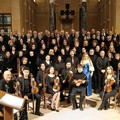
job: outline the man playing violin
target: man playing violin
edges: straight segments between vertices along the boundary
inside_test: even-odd
[[[105,83],[104,88],[104,89],[100,94],[101,99],[102,97],[102,102],[99,108],[98,109],[98,110],[102,110],[102,109],[106,110],[110,108],[108,101],[109,98],[115,95],[118,91],[117,83],[115,73],[114,75],[113,67],[112,66],[108,66],[106,69],[105,74],[105,80],[104,85]]]
[[[69,62],[66,63],[66,68],[62,69],[61,77],[62,81],[61,95],[61,100],[65,100],[64,99],[63,91],[67,89],[69,91],[68,96],[67,102],[69,103],[70,101],[71,85],[70,83],[73,76],[75,72],[76,71],[72,68],[72,64]]]
[[[25,108],[23,113],[21,113],[25,115],[24,116],[21,120],[28,120],[27,111],[27,100],[30,99],[36,99],[36,109],[35,114],[41,116],[43,116],[43,113],[40,112],[40,106],[41,98],[39,94],[35,92],[37,91],[38,93],[38,90],[33,90],[33,85],[30,83],[34,82],[30,80],[34,78],[30,78],[30,73],[29,68],[25,67],[24,68],[22,71],[22,75],[23,73],[22,77],[19,77],[18,80],[20,82],[21,88],[21,92],[22,96],[26,101],[24,106]],[[35,85],[34,88],[36,88]]]
[[[76,100],[76,95],[79,94],[80,95],[79,104],[79,108],[82,112],[83,110],[82,104],[85,98],[86,93],[87,79],[86,75],[82,72],[83,70],[83,66],[81,65],[77,65],[77,71],[74,76],[71,83],[72,87],[72,90],[70,95],[71,99],[72,106],[73,106],[72,110],[74,110],[78,108]]]

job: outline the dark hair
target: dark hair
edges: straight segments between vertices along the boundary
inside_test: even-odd
[[[23,68],[23,72],[25,70],[30,70],[28,67],[24,66]]]

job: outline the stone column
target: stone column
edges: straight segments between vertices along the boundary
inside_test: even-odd
[[[81,31],[82,29],[86,30],[86,0],[82,0],[82,5],[80,13],[81,13],[80,16],[80,21]]]
[[[49,22],[50,30],[52,33],[55,29],[55,13],[54,4],[54,0],[50,0],[49,8],[50,10],[50,15]]]

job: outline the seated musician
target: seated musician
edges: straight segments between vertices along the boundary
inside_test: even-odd
[[[4,71],[3,75],[3,79],[0,80],[0,90],[7,92],[11,94],[14,94],[15,92],[15,90],[13,86],[14,86],[14,81],[12,79],[12,75],[10,70],[5,70],[7,71]],[[18,119],[17,118],[16,114],[15,116],[14,114],[14,120]],[[2,107],[1,105],[0,107],[0,111],[3,112]]]
[[[108,99],[116,94],[118,91],[116,79],[116,77],[114,73],[113,68],[112,66],[108,66],[106,69],[105,76],[105,82],[104,89],[100,94],[100,96],[102,100],[102,102],[99,108],[98,109],[98,110],[102,110],[102,109],[106,110],[110,108],[110,106],[108,102]]]
[[[46,85],[47,83],[46,91],[48,94],[52,94],[52,97],[51,110],[56,110],[54,111],[59,112],[59,106],[60,102],[59,104],[60,100],[60,79],[55,73],[55,68],[52,66],[50,66],[48,70],[48,74],[46,78]]]
[[[83,110],[82,104],[85,98],[86,92],[87,80],[86,82],[87,78],[86,75],[82,72],[83,70],[83,66],[81,65],[77,65],[77,71],[72,79],[72,83],[71,81],[72,86],[72,90],[70,95],[71,101],[73,107],[72,110],[74,110],[78,108],[76,100],[76,95],[79,94],[80,95],[79,104],[79,108],[82,112]]]
[[[30,73],[29,68],[25,67],[24,67],[22,71],[22,75],[23,73],[22,77],[19,77],[18,80],[20,82],[21,90],[22,97],[26,100],[24,107],[25,107],[24,112],[21,114],[23,114],[23,118],[20,119],[23,120],[28,120],[27,111],[27,100],[30,99],[36,99],[36,109],[35,114],[39,116],[43,116],[43,113],[40,112],[40,106],[41,98],[39,94],[37,92],[36,86],[32,86],[32,79],[34,79],[30,77]],[[35,87],[36,90],[35,91],[33,90]]]
[[[62,69],[61,77],[62,81],[61,95],[61,101],[65,99],[64,98],[63,91],[67,89],[69,91],[68,96],[67,102],[69,103],[70,102],[70,98],[71,86],[70,85],[71,79],[73,76],[75,72],[75,71],[72,67],[71,63],[69,62],[66,63],[66,68]]]
[[[45,74],[46,76],[45,71],[46,67],[44,63],[41,63],[40,66],[40,68],[38,72],[37,71],[36,81],[38,85],[40,94],[42,94],[42,90],[44,86],[43,87],[44,84]]]

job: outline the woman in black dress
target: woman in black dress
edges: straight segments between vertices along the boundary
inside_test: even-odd
[[[59,108],[60,98],[60,84],[59,86],[60,82],[60,78],[55,74],[55,70],[53,66],[50,66],[48,70],[48,74],[46,78],[46,83],[47,85],[46,92],[53,95],[52,96],[51,110],[56,110],[56,112],[59,112]]]

